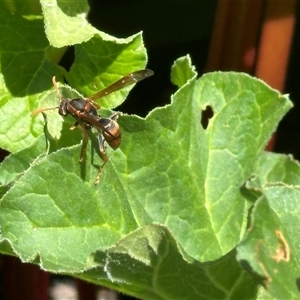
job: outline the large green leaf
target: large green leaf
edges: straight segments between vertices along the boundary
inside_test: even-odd
[[[300,193],[299,186],[289,186],[278,183],[276,184],[267,184],[264,188],[264,195],[255,205],[251,219],[251,226],[245,239],[238,248],[238,258],[250,271],[259,275],[262,279],[265,287],[274,298],[281,299],[297,299],[299,295],[299,267],[300,263],[299,242],[299,233],[298,229],[300,225],[298,216],[300,211],[299,200]]]
[[[257,285],[246,272],[242,270],[236,262],[235,255],[235,250],[218,260],[208,264],[202,264],[191,260],[188,262],[183,259],[173,238],[165,227],[157,225],[149,225],[132,233],[122,240],[115,246],[105,251],[98,251],[93,258],[99,265],[97,268],[88,270],[81,274],[76,274],[81,278],[97,283],[101,283],[112,288],[117,288],[122,291],[143,299],[254,299],[257,291]]]
[[[267,152],[262,153],[257,161],[253,176],[250,178],[245,187],[257,201],[252,209],[249,229],[246,236],[242,242],[238,247],[238,258],[245,267],[255,276],[259,276],[272,299],[294,299],[298,298],[300,288],[299,281],[299,276],[300,254],[298,245],[299,237],[298,235],[299,221],[298,217],[300,208],[299,201],[300,168],[299,163],[289,156]],[[266,299],[265,295],[262,299]]]
[[[282,182],[291,185],[300,185],[300,173],[299,162],[294,159],[291,155],[287,155],[279,154],[268,152],[262,152],[258,158],[256,162],[255,170],[252,176],[246,182],[242,189],[241,189],[244,195],[248,200],[255,201],[263,194],[263,188],[264,184],[271,183],[275,183]]]
[[[48,0],[40,0],[45,20],[45,29],[47,37],[51,45],[58,48],[70,45],[78,44],[84,41],[88,41],[97,33],[97,29],[92,26],[86,19],[86,13],[88,10],[87,1],[85,0],[74,1]]]
[[[1,205],[1,222],[3,238],[10,242],[15,253],[25,261],[40,261],[43,268],[56,272],[80,273],[80,277],[144,298],[180,299],[187,289],[178,287],[173,293],[173,280],[190,282],[189,272],[197,274],[193,295],[198,297],[206,284],[208,289],[216,298],[227,298],[231,282],[221,294],[217,287],[224,278],[217,273],[226,265],[224,256],[238,244],[245,231],[247,204],[240,193],[240,187],[254,171],[255,163],[279,120],[290,106],[288,99],[258,80],[244,74],[230,73],[210,73],[197,80],[191,64],[183,63],[184,59],[180,59],[173,67],[173,80],[182,86],[173,97],[171,105],[153,110],[145,119],[124,115],[119,118],[123,139],[120,148],[115,151],[108,149],[110,160],[105,166],[98,186],[94,186],[94,179],[101,161],[97,155],[95,141],[92,134],[92,147],[88,149],[86,162],[78,164],[80,145],[64,148],[53,152],[30,167],[3,198]],[[210,274],[211,279],[208,283],[203,272],[205,265],[199,264],[219,259],[218,268]],[[168,279],[169,262],[164,268],[156,267],[158,262],[178,260],[178,273]],[[202,111],[209,105],[215,113],[205,130],[201,124]],[[236,287],[242,293],[244,283],[250,285],[249,295],[256,294],[256,285],[247,275]],[[160,247],[170,248],[170,237],[173,250],[168,254],[159,251]],[[153,248],[156,258],[149,254],[149,245]],[[154,278],[167,278],[160,285]],[[61,139],[66,138],[73,133],[63,133]],[[123,269],[133,270],[129,277]],[[244,278],[240,269],[235,276]],[[199,262],[190,265],[194,259]]]

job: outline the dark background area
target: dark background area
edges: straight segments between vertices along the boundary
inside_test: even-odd
[[[153,77],[137,84],[130,94],[130,95],[118,110],[128,113],[133,113],[144,116],[153,108],[169,103],[171,94],[176,91],[176,87],[172,85],[170,78],[171,66],[177,58],[190,54],[192,58],[192,61],[200,75],[204,69],[207,57],[217,1],[213,0],[196,1],[192,0],[169,1],[147,0],[129,0],[129,1],[117,0],[107,1],[89,0],[91,9],[88,18],[93,25],[100,30],[119,38],[125,38],[138,32],[143,31],[143,36],[148,55],[148,63],[147,68],[152,69],[155,73]]]
[[[294,108],[291,109],[281,122],[277,132],[275,147],[274,151],[277,152],[289,154],[293,154],[296,159],[300,160],[300,90],[300,6],[297,2],[297,16],[295,29],[292,43],[292,47],[290,55],[289,64],[287,72],[286,82],[284,92],[290,95],[290,98],[294,104]]]
[[[89,0],[91,9],[88,17],[90,22],[100,30],[120,38],[125,38],[142,30],[145,44],[148,54],[148,63],[147,67],[155,71],[154,76],[136,85],[125,102],[117,109],[127,113],[134,113],[144,117],[154,107],[165,105],[170,102],[170,96],[176,89],[170,81],[170,72],[173,62],[180,57],[189,53],[200,77],[203,74],[208,54],[217,1],[213,0],[196,1],[192,0],[163,1],[151,0],[130,0],[126,1],[118,0],[105,1],[95,0]],[[300,4],[297,8],[297,19],[287,75],[284,93],[288,93],[295,106],[283,119],[277,131],[274,151],[282,153],[293,154],[295,158],[300,159],[300,145],[298,134],[300,127],[300,107],[299,103],[300,95],[300,20]]]

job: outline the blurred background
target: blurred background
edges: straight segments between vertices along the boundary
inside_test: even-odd
[[[170,83],[170,72],[173,61],[189,53],[200,77],[205,72],[221,70],[246,72],[264,80],[271,86],[284,93],[288,93],[295,106],[283,119],[276,133],[268,146],[269,150],[292,154],[298,159],[300,158],[300,140],[298,134],[300,130],[300,42],[300,6],[296,0],[245,0],[241,1],[231,0],[166,0],[162,1],[154,0],[89,0],[91,9],[88,15],[89,21],[100,30],[120,38],[125,38],[142,30],[149,60],[147,68],[154,70],[155,75],[135,86],[128,98],[117,110],[129,113],[134,113],[144,117],[154,107],[165,105],[170,102],[170,96],[177,88]],[[29,299],[34,300],[57,299],[132,299],[132,298],[102,289],[81,281],[61,276],[49,275],[35,266],[27,264],[20,264],[19,260],[11,257],[2,257],[1,263],[2,271],[0,290],[0,299]],[[71,47],[60,64],[69,69],[72,63],[73,52]],[[56,288],[61,285],[65,286],[71,294],[62,298],[56,294]]]
[[[299,112],[300,90],[300,24],[299,20],[300,8],[296,0],[275,1],[269,0],[245,0],[241,1],[229,0],[204,0],[200,1],[188,0],[165,1],[151,0],[131,0],[127,1],[117,0],[105,1],[89,0],[91,9],[88,17],[91,23],[100,30],[118,37],[126,37],[142,30],[148,54],[149,62],[147,67],[155,71],[155,75],[136,86],[119,110],[129,113],[134,113],[144,116],[152,109],[157,106],[161,106],[170,102],[170,96],[177,88],[170,83],[170,70],[174,60],[189,53],[200,77],[204,72],[219,71],[234,71],[245,72],[262,79],[270,85],[283,93],[288,93],[295,106],[282,121],[277,131],[276,136],[271,142],[268,149],[272,149],[277,152],[290,153],[300,159],[300,145],[298,135],[300,124]]]

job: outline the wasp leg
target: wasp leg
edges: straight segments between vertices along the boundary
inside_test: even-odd
[[[83,136],[82,149],[81,147],[80,159],[79,161],[80,163],[84,161],[86,156],[86,149],[89,138],[89,137],[86,130],[85,126],[82,124],[77,122],[70,128],[74,127],[74,128],[79,125],[80,125],[80,126],[82,130]]]
[[[62,101],[62,97],[60,91],[59,91],[55,76],[52,77],[52,82],[58,96],[60,102]]]
[[[74,126],[73,124],[70,128],[70,130],[73,130],[78,127],[79,123],[79,122],[76,121],[74,124]]]
[[[108,157],[105,150],[105,140],[102,135],[103,134],[99,134],[98,136],[99,148],[101,158],[104,160],[103,164],[100,166],[94,182],[95,185],[98,185],[100,180],[100,175],[102,172],[104,166],[108,160]]]
[[[54,107],[46,108],[40,108],[33,111],[32,111],[30,115],[31,117],[39,113],[46,111],[56,109],[60,107],[58,106]],[[52,81],[53,84],[57,94],[60,102],[62,101],[62,97],[60,92],[59,91],[57,83],[55,79],[55,76],[53,76]]]
[[[86,153],[86,149],[89,138],[89,137],[86,130],[87,129],[86,126],[76,121],[70,128],[70,130],[73,130],[78,127],[79,124],[82,130],[83,136],[83,142],[80,157],[79,163],[80,161],[80,163],[84,161],[85,159]]]
[[[117,120],[120,114],[119,112],[116,112],[114,113],[108,118],[113,120],[116,121]]]

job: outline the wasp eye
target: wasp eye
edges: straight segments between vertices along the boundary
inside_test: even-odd
[[[68,102],[67,102],[64,100],[63,100],[60,105],[59,108],[59,110],[58,111],[61,116],[67,116],[68,114],[68,110],[67,108]]]

